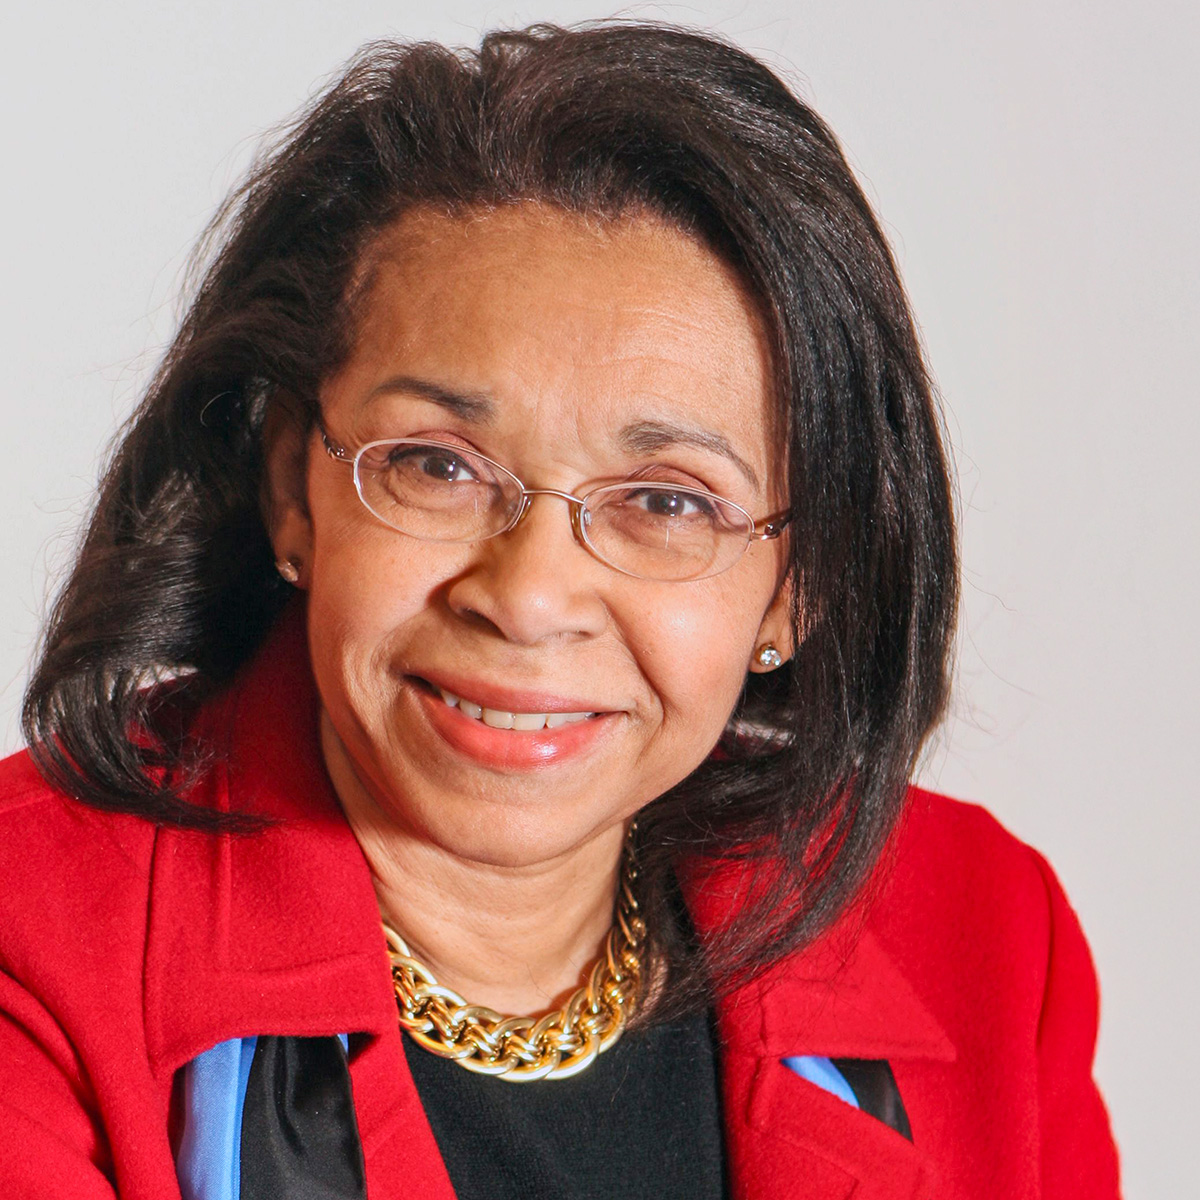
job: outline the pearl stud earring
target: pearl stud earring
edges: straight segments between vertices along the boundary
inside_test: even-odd
[[[299,568],[299,562],[295,558],[277,559],[275,565],[280,576],[288,583],[293,585],[297,583],[300,575]]]
[[[755,660],[763,669],[774,670],[783,664],[783,657],[773,644],[765,643],[758,648],[755,654]]]

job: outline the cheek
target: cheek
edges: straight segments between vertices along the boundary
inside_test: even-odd
[[[706,603],[690,598],[684,603],[665,601],[663,605],[649,610],[640,649],[645,669],[663,705],[665,722],[684,721],[704,729],[706,737],[721,730],[742,688],[761,617],[753,599],[743,596],[740,603],[725,597]]]
[[[427,546],[407,542],[387,530],[375,531],[359,523],[357,527],[317,535],[308,597],[310,648],[316,670],[327,680],[339,679],[339,690],[353,692],[358,703],[368,702],[373,694],[382,700],[397,648],[428,623],[437,606],[439,593],[454,567]]]
[[[315,557],[309,591],[310,623],[330,645],[342,645],[348,650],[357,644],[359,652],[385,635],[387,630],[401,624],[421,607],[421,580],[410,572],[397,570],[388,558],[370,554],[369,547],[356,548],[354,544],[345,542],[327,552],[318,551]]]

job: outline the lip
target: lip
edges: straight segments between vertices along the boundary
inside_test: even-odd
[[[597,702],[595,698],[587,698],[540,691],[519,689],[472,679],[466,676],[443,671],[427,672],[413,673],[414,678],[493,710],[520,713],[572,713],[583,712],[605,714],[615,711],[611,706]]]
[[[438,694],[413,682],[410,691],[432,728],[451,748],[481,765],[496,770],[527,770],[549,767],[586,753],[611,730],[616,713],[602,713],[587,720],[550,729],[534,731],[516,731],[495,729],[447,705]],[[595,711],[589,709],[519,708],[505,710],[522,712],[569,711]],[[529,693],[519,694],[523,704],[529,700]],[[489,702],[486,707],[501,707]]]

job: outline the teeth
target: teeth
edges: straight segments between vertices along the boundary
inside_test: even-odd
[[[574,723],[587,719],[594,714],[586,713],[552,713],[546,715],[546,728],[557,728],[567,724]]]
[[[544,727],[547,720],[546,714],[538,714],[512,714],[511,729],[522,731],[535,731]]]
[[[545,728],[552,729],[586,720],[596,714],[588,712],[568,713],[516,713],[486,708],[439,688],[440,694],[447,705],[458,708],[462,713],[491,727],[504,730],[535,731]]]

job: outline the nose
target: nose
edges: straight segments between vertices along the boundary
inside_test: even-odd
[[[487,622],[510,642],[527,645],[594,636],[606,627],[609,614],[600,589],[609,570],[590,555],[578,535],[579,501],[567,493],[546,489],[528,489],[526,507],[513,529],[477,544],[472,566],[454,581],[449,592],[449,603],[462,616]]]

